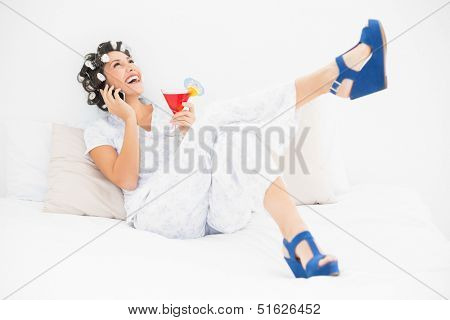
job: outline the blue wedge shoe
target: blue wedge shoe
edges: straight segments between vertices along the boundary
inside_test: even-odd
[[[386,40],[383,28],[379,20],[369,19],[368,26],[363,28],[360,41],[355,47],[361,43],[367,44],[371,49],[371,57],[359,72],[347,67],[343,59],[343,55],[337,57],[336,60],[339,70],[339,75],[330,88],[331,93],[336,94],[344,79],[349,79],[353,80],[353,83],[350,94],[350,99],[352,100],[377,92],[387,88],[387,81],[385,69],[386,45]],[[353,49],[353,48],[344,53],[344,54]]]
[[[289,258],[285,257],[285,259],[297,279],[298,278],[309,278],[315,276],[335,276],[339,275],[339,271],[338,264],[337,260],[331,261],[319,267],[319,261],[326,256],[321,254],[318,249],[315,243],[314,239],[309,231],[303,231],[294,237],[290,243],[285,239],[283,239],[283,243],[287,250],[289,254]],[[306,269],[303,268],[303,266],[295,254],[295,249],[299,243],[304,240],[306,240],[313,254],[313,256],[306,265]]]

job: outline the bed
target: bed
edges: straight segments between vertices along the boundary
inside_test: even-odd
[[[224,235],[211,235],[204,238],[191,240],[172,240],[150,233],[133,229],[113,219],[41,212],[42,202],[19,200],[5,197],[0,199],[0,293],[2,298],[25,299],[208,299],[397,299],[437,299],[450,296],[450,243],[431,222],[430,213],[415,192],[404,188],[385,185],[358,185],[334,204],[299,208],[323,249],[339,258],[341,273],[340,277],[317,277],[309,280],[293,278],[281,255],[281,239],[276,226],[266,212],[256,212],[248,228],[234,234]]]

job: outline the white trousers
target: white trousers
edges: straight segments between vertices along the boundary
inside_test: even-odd
[[[264,126],[265,132],[273,127],[278,134],[283,134],[285,143],[292,137],[292,129],[296,127],[295,112],[296,92],[294,80],[275,87],[262,90],[243,96],[210,104],[198,118],[182,141],[165,170],[157,170],[146,184],[146,195],[140,210],[135,213],[132,224],[135,228],[156,233],[169,238],[185,239],[202,237],[212,233],[232,233],[245,227],[251,218],[253,212],[263,209],[263,203],[265,192],[270,185],[280,174],[275,169],[269,148],[264,147],[268,142],[257,128]],[[278,147],[282,149],[284,144],[279,142]]]

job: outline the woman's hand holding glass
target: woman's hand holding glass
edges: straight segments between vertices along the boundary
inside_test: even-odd
[[[183,102],[183,107],[184,107],[183,111],[180,111],[174,114],[172,118],[171,123],[178,126],[178,128],[183,135],[185,135],[195,121],[196,117],[195,116],[195,108],[192,102]],[[189,110],[184,110],[187,109]]]

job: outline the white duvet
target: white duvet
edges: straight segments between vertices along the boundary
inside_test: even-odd
[[[118,220],[39,212],[43,203],[0,198],[0,296],[12,299],[95,299],[108,298],[175,299],[180,298],[237,299],[241,298],[260,299],[268,298],[313,299],[352,299],[383,298],[414,299],[450,297],[450,243],[432,223],[428,209],[414,192],[397,187],[382,185],[357,186],[337,204],[312,206],[315,212],[305,206],[299,208],[324,252],[338,256],[341,272],[340,277],[318,277],[306,280],[293,278],[281,254],[281,237],[274,222],[264,213],[255,214],[251,223],[246,229],[230,235],[215,235],[193,240],[170,240],[154,234],[133,229],[122,223],[114,227]],[[43,273],[33,281],[28,282]]]

